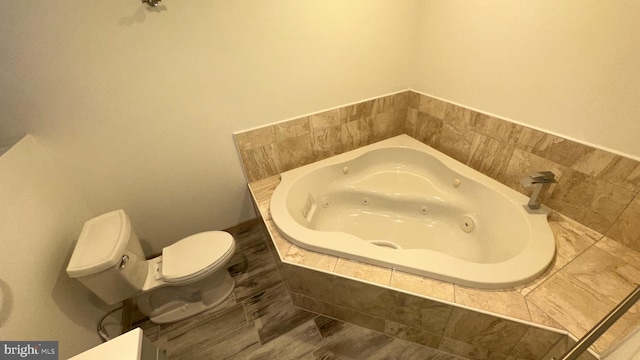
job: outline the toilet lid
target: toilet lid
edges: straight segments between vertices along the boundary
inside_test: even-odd
[[[234,239],[229,233],[221,231],[210,231],[192,235],[179,241],[174,244],[164,248],[162,252],[163,257],[162,264],[162,276],[167,282],[175,281],[196,276],[212,268],[225,261],[230,256],[234,249]]]

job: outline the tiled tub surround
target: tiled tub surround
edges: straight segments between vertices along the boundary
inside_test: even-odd
[[[406,292],[476,309],[569,331],[574,336],[581,336],[632,290],[640,277],[640,255],[631,249],[640,250],[640,222],[632,222],[640,213],[640,164],[636,161],[590,147],[412,92],[403,92],[235,135],[248,179],[270,233],[284,262],[301,265],[332,274],[330,280],[346,276]],[[504,291],[479,291],[306,251],[290,244],[276,233],[268,216],[268,203],[270,195],[279,180],[271,175],[403,132],[406,133],[525,194],[527,190],[519,187],[519,179],[525,174],[547,168],[555,172],[560,181],[547,192],[545,203],[565,216],[555,213],[550,221],[556,236],[558,252],[555,262],[543,277],[526,287]],[[640,323],[637,305],[593,346],[599,352],[604,351]],[[322,302],[321,298],[290,289],[294,298]],[[355,309],[326,301],[319,304],[334,304],[340,311],[371,317]],[[481,351],[483,342],[475,337],[469,341],[476,348],[467,351]],[[322,273],[309,272],[308,276],[327,276]],[[466,348],[459,343],[458,349]]]
[[[542,200],[547,206],[636,251],[640,251],[640,222],[633,220],[640,218],[640,162],[474,111],[411,91],[406,91],[235,134],[243,166],[249,183],[386,138],[405,133],[526,195],[530,195],[531,189],[523,189],[518,182],[522,177],[535,171],[552,170],[559,182],[552,186]]]
[[[306,309],[434,347],[443,351],[474,359],[550,359],[548,352],[553,346],[553,356],[561,355],[566,349],[566,339],[556,333],[527,325],[532,324],[567,332],[576,337],[581,337],[633,289],[640,274],[640,254],[558,213],[550,215],[550,223],[556,239],[557,255],[551,267],[542,277],[525,286],[499,291],[478,290],[305,250],[289,242],[278,233],[269,216],[270,195],[280,181],[278,175],[249,184],[251,191],[282,263],[280,270],[296,305]],[[605,351],[640,324],[640,305],[636,305],[596,342],[593,349],[597,354]]]
[[[407,116],[409,93],[404,92],[327,111],[236,134],[235,139],[242,159],[243,167],[249,183],[304,165],[403,133]]]

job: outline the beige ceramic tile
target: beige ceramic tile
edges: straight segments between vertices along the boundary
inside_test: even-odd
[[[324,254],[304,249],[291,243],[289,251],[285,254],[284,260],[293,263],[312,267],[316,269],[328,271],[334,271],[338,259],[337,257]]]
[[[371,115],[374,115],[384,113],[391,113],[396,110],[402,107],[406,108],[408,101],[408,96],[407,92],[381,97],[373,100],[373,105]]]
[[[340,117],[340,109],[335,109],[311,115],[309,117],[310,128],[312,132],[323,129],[337,126],[341,124]]]
[[[389,285],[391,278],[391,269],[381,267],[350,260],[339,258],[336,263],[334,273],[348,276],[354,278],[384,285]]]
[[[606,314],[615,305],[608,297],[601,294],[588,285],[578,280],[563,271],[559,271],[548,280],[526,296],[527,302],[536,306],[577,337],[581,337]]]
[[[584,173],[591,176],[597,177],[606,169],[611,166],[615,159],[617,155],[599,149],[595,149],[591,152],[587,152],[581,157],[573,164],[572,168],[576,170]]]
[[[551,228],[556,242],[556,255],[551,267],[546,270],[545,273],[533,282],[520,289],[524,296],[539,285],[590,247],[597,241],[603,237],[601,234],[571,219],[556,212],[551,212],[548,219]]]
[[[321,272],[286,263],[283,263],[280,269],[281,274],[287,288],[290,292],[295,293],[318,300],[331,303],[335,303],[334,279],[334,275]]]
[[[637,195],[635,198],[622,213],[618,219],[614,223],[610,230],[607,232],[607,236],[620,243],[628,247],[640,252],[640,195]]]
[[[419,109],[421,95],[418,93],[409,90],[408,95],[408,107],[417,110]]]
[[[616,219],[633,199],[634,193],[621,187],[606,182],[581,173],[571,169],[567,169],[557,185],[548,202],[548,206],[560,212],[601,233],[606,232]]]
[[[372,115],[373,107],[375,100],[371,100],[347,106],[339,109],[341,122],[348,122],[358,120]]]
[[[256,202],[262,218],[266,219],[270,219],[269,210],[269,205],[273,192],[280,182],[280,175],[276,175],[253,182],[249,184],[250,190]]]
[[[595,246],[588,249],[563,269],[563,272],[591,288],[593,293],[597,293],[615,303],[621,300],[635,288],[640,280],[640,269],[613,255],[609,252]]]
[[[310,133],[298,136],[288,138],[278,142],[278,153],[283,172],[314,162],[312,143]]]
[[[436,118],[440,119],[444,119],[447,103],[441,100],[429,97],[430,96],[421,95],[419,103],[419,107],[418,110]]]
[[[293,304],[298,307],[319,314],[323,314],[329,316],[330,311],[329,307],[330,303],[312,297],[306,296],[290,290],[289,294]]]
[[[341,138],[345,151],[351,150],[370,144],[373,137],[373,123],[372,119],[367,117],[368,118],[361,118],[346,123],[341,126]]]
[[[398,109],[392,112],[394,118],[396,123],[399,127],[400,134],[405,134],[406,132],[406,127],[407,117],[409,109],[408,108],[404,108],[402,109]]]
[[[386,319],[439,334],[443,333],[454,307],[450,305],[416,296],[406,294],[394,291],[389,293],[391,295],[387,304],[387,310]]]
[[[594,345],[598,352],[598,353],[602,353],[613,346],[617,344],[629,334],[636,330],[640,324],[640,303],[637,303],[629,310],[600,337]]]
[[[440,142],[440,136],[442,131],[443,121],[442,120],[423,112],[419,112],[415,121],[415,123],[412,123],[414,133],[413,137],[422,142],[433,147],[437,147]]]
[[[599,149],[594,149],[594,151],[586,154],[583,158],[578,159],[572,168],[584,173],[623,187],[629,190],[636,191],[640,190],[640,162],[627,158]]]
[[[410,136],[414,138],[417,138],[416,133],[418,118],[419,112],[417,109],[409,108],[407,111],[406,121],[405,128],[405,133]]]
[[[516,290],[520,292],[524,296],[525,296],[536,288],[558,271],[561,269],[555,263],[556,257],[550,266],[546,269],[544,273],[537,278],[527,284],[516,287]]]
[[[400,110],[405,109],[408,107],[409,103],[409,91],[406,91],[392,95],[392,101],[391,106],[393,110]],[[389,110],[385,110],[383,111],[387,111]]]
[[[616,241],[606,237],[596,243],[594,246],[605,251],[619,259],[626,262],[631,265],[640,268],[640,252],[632,249]]]
[[[279,174],[282,170],[282,168],[278,154],[278,148],[277,144],[271,144],[260,147],[246,149],[241,151],[241,156],[247,179],[249,183],[272,176]]]
[[[451,104],[447,104],[445,115],[445,122],[451,126],[461,129],[474,130],[476,123],[476,117],[480,115],[476,112],[466,108],[459,106]]]
[[[556,242],[556,252],[555,267],[562,268],[576,257],[603,237],[601,234],[571,219],[556,212],[552,212],[549,217],[549,224],[554,234]]]
[[[401,134],[403,127],[403,123],[396,122],[396,118],[392,112],[387,112],[383,113],[377,114],[371,118],[373,129],[372,137],[371,141],[374,142],[380,141]]]
[[[283,259],[289,251],[292,245],[289,241],[284,238],[275,227],[275,226],[271,220],[265,220],[268,231],[270,236],[273,241],[275,247],[281,259]]]
[[[442,303],[376,286],[347,279],[336,277],[335,282],[335,294],[336,304],[377,317],[392,321],[438,334],[443,332],[453,307]]]
[[[533,173],[541,171],[552,171],[555,175],[556,179],[560,178],[565,170],[564,166],[525,151],[515,148],[508,165],[500,181],[511,188],[522,193],[529,197],[533,191],[533,187],[524,188],[520,183],[521,179]],[[544,204],[547,201],[556,185],[551,184],[544,195],[543,193],[541,199]]]
[[[337,126],[328,127],[312,132],[312,146],[315,162],[344,152],[345,148],[341,140],[341,135],[342,129],[341,125],[335,125]]]
[[[639,192],[640,192],[640,161],[635,167],[626,177],[624,181],[625,182],[629,184],[629,186],[624,186],[627,188],[634,189]],[[616,183],[618,182],[613,182]]]
[[[451,302],[455,302],[454,291],[454,285],[450,283],[432,279],[396,270],[392,272],[391,282],[390,285],[395,288],[408,291],[419,295],[423,295]]]
[[[392,290],[372,285],[341,277],[336,277],[334,282],[335,304],[376,317],[384,319],[388,319],[387,315],[389,314],[391,308],[396,308],[392,302],[395,298]]]
[[[493,291],[474,289],[456,285],[455,288],[455,303],[478,309],[480,309],[515,318],[530,321],[531,319],[524,296],[517,290],[495,290]]]
[[[471,147],[476,133],[471,130],[450,125],[447,121],[445,121],[442,128],[439,145],[435,148],[462,163],[467,164],[469,159]]]
[[[303,135],[311,133],[310,132],[309,117],[304,117],[295,119],[284,122],[278,123],[273,126],[275,132],[276,138],[278,142],[282,141],[286,139]]]
[[[265,146],[276,142],[275,131],[272,125],[236,134],[235,139],[240,150],[247,149]]]
[[[564,166],[570,167],[575,164],[578,160],[584,158],[590,153],[594,151],[594,148],[556,136],[528,128],[523,128],[520,135],[516,146],[519,148],[550,160]]]
[[[479,348],[503,354],[508,354],[512,348],[516,345],[528,329],[528,325],[495,317],[490,315],[473,312],[465,309],[458,308],[454,308],[443,336],[447,338],[471,345]]]
[[[530,301],[527,301],[527,304],[531,318],[533,323],[545,326],[562,331],[566,331],[565,327],[548,314],[534,303]]]
[[[498,141],[480,134],[475,134],[470,149],[468,166],[486,175],[495,179],[501,178],[505,172],[515,146]]]
[[[490,116],[482,114],[478,114],[475,118],[475,131],[485,136],[490,137],[498,141],[506,144],[513,145],[517,142],[519,136],[523,128],[522,126],[503,120]]]

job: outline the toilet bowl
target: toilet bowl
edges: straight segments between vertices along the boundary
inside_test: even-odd
[[[229,233],[221,231],[208,231],[189,236],[163,249],[162,255],[146,260],[139,240],[132,228],[129,218],[122,209],[98,216],[86,222],[76,244],[67,269],[69,277],[76,278],[105,302],[111,305],[129,298],[135,298],[138,308],[155,323],[167,323],[181,320],[214,307],[224,301],[234,290],[234,281],[225,268],[235,251],[235,240]]]

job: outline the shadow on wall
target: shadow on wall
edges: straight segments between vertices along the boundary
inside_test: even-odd
[[[118,24],[121,25],[128,26],[136,24],[140,24],[144,22],[146,18],[146,13],[160,13],[167,10],[166,6],[162,6],[152,7],[146,5],[142,5],[131,15],[122,17],[118,20]]]
[[[1,279],[0,280],[0,327],[2,327],[9,317],[12,311],[13,307],[13,296],[11,288],[7,282]]]
[[[62,266],[59,270],[57,278],[51,292],[51,296],[56,305],[65,316],[71,321],[81,327],[90,331],[94,331],[97,327],[96,318],[96,313],[101,311],[105,313],[111,308],[76,279],[70,278],[66,272],[66,268],[76,243],[75,241],[62,241],[59,243],[71,243]]]

